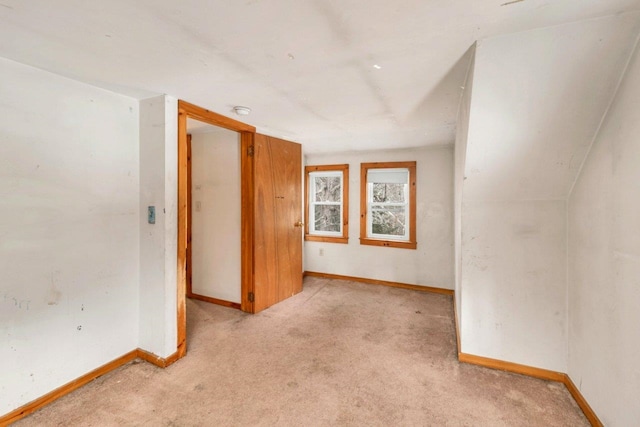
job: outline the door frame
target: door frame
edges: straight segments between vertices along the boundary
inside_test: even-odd
[[[177,348],[178,358],[184,357],[187,347],[186,337],[187,257],[189,219],[187,207],[188,191],[187,169],[188,165],[187,117],[230,130],[238,132],[241,138],[240,146],[241,158],[241,310],[252,314],[254,310],[253,302],[249,298],[249,294],[254,292],[253,271],[253,216],[254,212],[253,163],[253,143],[256,131],[254,127],[200,107],[182,100],[178,100],[178,166],[177,171],[178,193],[177,266]]]

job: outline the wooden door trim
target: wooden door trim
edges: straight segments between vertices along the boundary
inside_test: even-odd
[[[227,117],[179,99],[178,104],[179,110],[184,111],[187,116],[193,119],[234,131],[241,132],[250,132],[255,133],[256,129],[255,127]]]
[[[188,291],[187,268],[187,240],[190,227],[190,220],[187,205],[189,199],[188,190],[188,152],[187,117],[240,133],[241,141],[241,197],[242,201],[241,236],[241,277],[242,311],[253,312],[253,303],[249,301],[249,292],[253,292],[253,160],[250,154],[256,128],[246,124],[183,101],[178,100],[178,164],[177,179],[178,183],[177,282],[177,359],[183,357],[186,353],[187,346],[186,337],[186,299]]]
[[[242,286],[241,295],[241,310],[246,312],[253,313],[255,312],[253,295],[255,291],[254,284],[254,156],[254,150],[255,132],[242,132],[241,135],[241,267]]]
[[[178,359],[184,357],[187,348],[186,335],[186,289],[187,275],[186,271],[187,225],[187,124],[187,112],[180,108],[180,103],[178,103],[178,169],[177,173],[178,189],[178,205],[177,256],[177,355]]]
[[[192,155],[192,147],[191,143],[192,139],[192,134],[187,134],[187,202],[186,206],[187,210],[187,238],[186,261],[186,296],[190,298],[193,294],[192,289],[193,264],[192,263],[192,163],[191,159]]]

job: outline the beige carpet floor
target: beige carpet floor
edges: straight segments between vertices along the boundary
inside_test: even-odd
[[[143,362],[134,361],[72,393],[17,423],[21,426],[57,425],[62,426],[321,426],[342,425],[387,426],[589,426],[588,422],[563,385],[460,363],[456,359],[455,336],[451,297],[441,295],[335,280],[306,278],[303,292],[257,315],[249,315],[236,310],[197,301],[188,301],[188,356],[164,370]]]

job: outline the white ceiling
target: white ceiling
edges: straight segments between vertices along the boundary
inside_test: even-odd
[[[252,115],[239,119],[257,127],[259,131],[304,143],[306,153],[448,144],[453,142],[459,96],[467,68],[469,47],[478,39],[640,9],[640,0],[526,0],[506,5],[507,0],[237,0],[231,1],[175,0],[0,0],[0,56],[139,98],[166,93],[231,117],[234,104],[252,107]]]

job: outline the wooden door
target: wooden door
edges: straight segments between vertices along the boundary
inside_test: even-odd
[[[303,231],[302,216],[302,161],[300,144],[262,135],[256,133],[254,143],[254,296],[253,312],[256,313],[302,291],[302,235]]]

